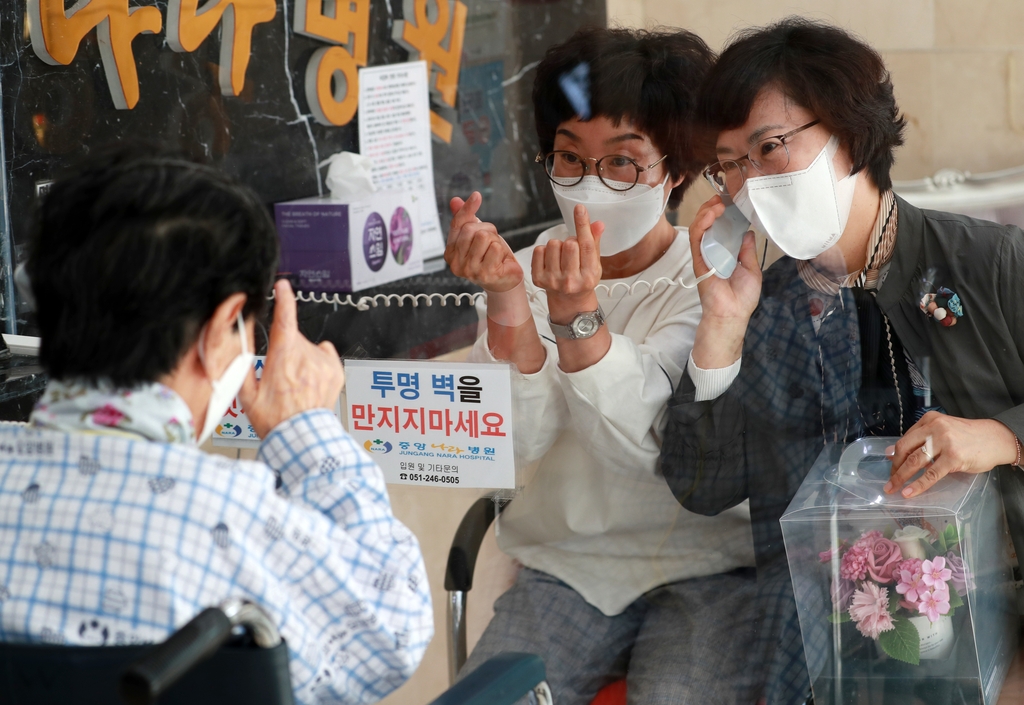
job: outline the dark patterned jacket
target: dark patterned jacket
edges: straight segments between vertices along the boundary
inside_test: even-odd
[[[785,257],[765,272],[761,300],[748,325],[740,374],[725,393],[713,401],[694,402],[695,385],[685,373],[669,404],[670,413],[661,456],[661,470],[679,501],[690,511],[712,516],[749,498],[759,584],[749,657],[752,697],[765,696],[770,705],[802,704],[810,690],[779,520],[820,451],[830,442],[848,442],[864,435],[899,435],[902,408],[904,431],[912,424],[913,395],[905,358],[928,370],[933,394],[949,414],[967,418],[996,418],[1024,439],[1024,232],[1017,228],[940,212],[919,210],[897,197],[898,231],[893,257],[882,273],[877,293],[847,288],[826,305],[815,333],[808,302],[811,291],[797,275],[795,261]],[[1006,467],[998,469],[1008,520],[1018,555],[1024,555],[1024,473]],[[942,285],[959,294],[965,313],[955,326],[945,328],[919,311],[920,297]],[[808,640],[828,649],[827,633],[804,635]],[[897,393],[891,360],[896,362]]]

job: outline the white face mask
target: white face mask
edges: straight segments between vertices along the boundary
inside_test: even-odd
[[[669,177],[655,187],[644,184],[637,184],[627,191],[616,191],[608,187],[597,176],[587,175],[578,184],[570,186],[552,182],[552,189],[570,235],[575,235],[574,207],[578,204],[584,205],[587,209],[591,222],[602,221],[606,226],[600,242],[600,256],[614,255],[634,246],[655,227],[666,207],[667,197],[663,191]],[[626,187],[629,183],[611,182]]]
[[[241,343],[241,352],[231,363],[219,379],[211,381],[212,391],[207,409],[203,428],[196,441],[196,445],[201,445],[210,437],[241,388],[254,363],[255,355],[247,350],[247,333],[241,313],[239,312],[237,322]],[[206,328],[200,335],[198,350],[201,362],[205,365],[204,350]]]
[[[855,173],[837,181],[832,160],[839,146],[838,138],[833,135],[808,168],[778,175],[748,177],[732,200],[757,230],[765,233],[786,255],[798,260],[811,260],[837,243],[846,227],[852,204],[857,178]]]

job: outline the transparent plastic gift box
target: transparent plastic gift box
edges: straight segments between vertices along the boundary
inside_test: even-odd
[[[892,467],[884,452],[897,438],[866,438],[849,445],[826,447],[808,474],[781,520],[815,703],[857,705],[923,703],[930,705],[994,705],[1017,647],[1019,626],[1002,502],[996,473],[948,475],[927,492],[911,499],[883,493]]]

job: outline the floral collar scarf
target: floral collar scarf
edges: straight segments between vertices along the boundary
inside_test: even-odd
[[[191,411],[182,398],[170,388],[158,383],[146,383],[133,388],[116,388],[107,382],[93,385],[78,381],[60,381],[51,379],[30,418],[30,424],[35,427],[74,433],[106,434],[160,442],[195,444],[195,433]]]

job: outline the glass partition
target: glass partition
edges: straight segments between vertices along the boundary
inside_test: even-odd
[[[16,283],[37,211],[53,180],[112,144],[140,141],[209,165],[251,187],[276,221],[285,256],[279,271],[299,289],[298,326],[309,340],[333,342],[365,396],[338,405],[364,449],[388,469],[394,503],[431,555],[438,634],[424,668],[388,704],[416,703],[440,692],[463,665],[500,650],[542,651],[556,700],[574,673],[585,671],[587,696],[631,689],[642,702],[839,703],[967,702],[995,705],[1017,643],[1024,527],[1024,300],[1024,100],[1020,2],[993,0],[984,12],[949,2],[877,3],[753,0],[220,0],[6,0],[0,8],[1,309],[7,335],[38,336],[34,307]],[[507,460],[494,534],[501,580],[485,581],[480,603],[495,610],[470,611],[466,648],[465,589],[446,594],[436,576],[464,512],[490,486],[456,477],[463,454],[486,466],[505,447]],[[0,415],[24,420],[46,380],[31,354],[1,371]],[[405,159],[430,166],[422,184],[395,167],[387,192],[331,201],[332,184],[360,182],[361,161],[329,162],[342,151],[372,158],[371,174]],[[841,482],[841,452],[864,439],[891,438],[873,452],[873,490]],[[514,598],[551,607],[522,628]],[[948,631],[940,658],[925,658],[938,624]],[[425,436],[444,427],[467,442],[433,444]],[[507,407],[481,408],[501,378]],[[243,433],[237,400],[222,427]],[[267,320],[256,336],[258,356],[267,350]],[[962,479],[961,493],[928,503]],[[453,217],[450,203],[480,197]],[[463,411],[430,407],[443,396]],[[313,217],[345,224],[321,231]]]
[[[0,7],[0,53],[2,63],[5,230],[10,249],[4,296],[8,333],[37,334],[29,305],[15,293],[9,269],[21,263],[37,200],[49,182],[102,147],[132,139],[162,145],[222,169],[254,188],[267,204],[326,194],[324,159],[340,151],[358,151],[358,68],[427,59],[433,76],[429,103],[438,126],[432,137],[433,187],[442,228],[447,231],[449,198],[480,190],[488,217],[517,245],[525,244],[558,215],[542,169],[532,163],[537,147],[530,96],[533,68],[549,45],[565,38],[580,25],[605,23],[604,1],[564,0],[543,3],[478,0],[450,4],[458,12],[439,15],[436,1],[362,0],[333,8],[334,2],[307,3],[288,0],[248,4],[229,51],[231,74],[225,75],[221,23],[184,18],[173,28],[166,0],[136,4],[158,31],[127,34],[123,8],[108,11],[116,48],[110,57],[95,27],[106,15],[81,12],[64,21],[48,19],[45,34],[37,19],[64,8],[61,2],[17,0]],[[340,352],[369,357],[431,357],[469,344],[475,337],[476,314],[467,306],[374,309],[360,313],[348,306],[303,304],[302,328],[311,339],[333,341]],[[421,276],[363,292],[359,295],[473,292],[477,288],[447,273],[436,258]],[[324,73],[328,84],[306,84]],[[223,14],[229,2],[210,12]],[[324,114],[320,104],[334,106]]]

